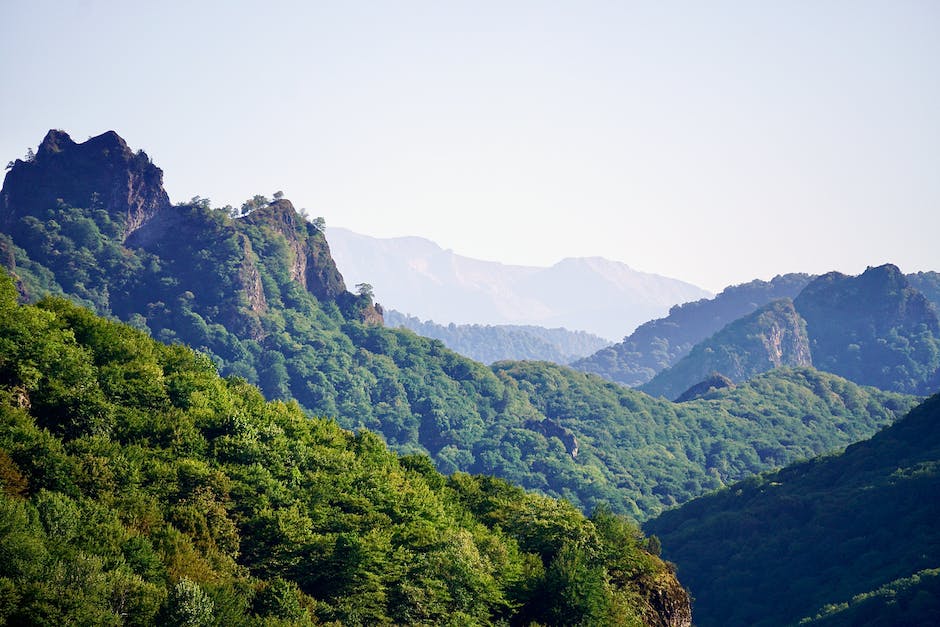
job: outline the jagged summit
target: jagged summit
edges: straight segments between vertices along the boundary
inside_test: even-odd
[[[109,131],[80,143],[75,143],[65,131],[53,129],[47,133],[34,156],[28,160],[17,159],[5,178],[0,198],[0,226],[7,232],[16,230],[19,217],[35,215],[55,207],[61,202],[71,206],[105,210],[121,224],[125,238],[163,208],[170,206],[170,200],[163,186],[163,173],[143,151],[134,152],[116,132]]]

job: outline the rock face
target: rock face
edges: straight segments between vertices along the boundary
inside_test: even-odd
[[[310,225],[305,223],[288,200],[281,199],[273,202],[269,206],[255,211],[243,219],[248,224],[268,227],[285,238],[291,254],[290,277],[302,285],[320,300],[332,300],[346,292],[346,287],[342,276],[337,268],[324,235]]]
[[[116,133],[111,131],[77,144],[64,131],[50,130],[31,161],[17,160],[5,178],[0,205],[0,229],[15,236],[18,218],[55,207],[60,200],[71,206],[106,210],[123,225],[123,234],[125,238],[162,209],[171,204],[162,186],[163,171],[154,165],[143,151],[134,153]]]
[[[657,576],[656,585],[647,598],[651,610],[645,617],[647,624],[658,627],[692,627],[691,597],[672,573],[662,573]]]

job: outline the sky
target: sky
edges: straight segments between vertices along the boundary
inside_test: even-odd
[[[788,272],[862,272],[867,266],[893,262],[906,272],[940,269],[940,1],[636,1],[260,2],[8,1],[0,2],[0,158],[7,162],[36,148],[49,128],[65,129],[77,142],[113,129],[163,169],[165,186],[174,203],[199,195],[220,206],[279,191],[310,215],[373,237],[421,235],[463,255],[515,264],[548,266],[566,257],[600,256],[717,291],[727,285]]]

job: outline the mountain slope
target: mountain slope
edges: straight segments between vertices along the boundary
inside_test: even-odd
[[[725,376],[735,383],[741,383],[760,373],[782,366],[812,366],[809,339],[806,332],[806,323],[800,318],[789,298],[772,302],[728,325],[707,340],[698,344],[674,366],[662,371],[639,389],[651,395],[675,399],[686,390],[715,372]]]
[[[909,285],[922,293],[933,305],[936,311],[940,311],[940,272],[919,272],[906,275]]]
[[[775,473],[748,480],[665,513],[646,524],[647,531],[661,537],[667,558],[678,563],[680,575],[695,596],[696,625],[769,625],[794,624],[804,618],[818,617],[821,624],[936,624],[940,616],[936,568],[940,567],[940,532],[935,522],[940,513],[940,399],[936,395],[869,440],[849,447],[844,453],[797,464]],[[896,590],[900,601],[891,602],[891,590]]]
[[[749,283],[729,287],[713,298],[700,300],[672,307],[667,317],[649,321],[638,328],[620,343],[600,350],[594,355],[572,363],[572,367],[582,371],[595,373],[609,380],[633,387],[646,383],[662,370],[673,365],[690,352],[694,345],[706,339],[728,324],[770,302],[782,298],[794,298],[813,277],[803,274],[790,274],[775,277],[770,281],[755,280]]]
[[[636,528],[605,511],[588,520],[569,504],[526,493],[499,480],[458,474],[446,480],[422,457],[397,458],[374,434],[345,432],[332,421],[306,418],[295,403],[265,402],[258,391],[237,379],[220,379],[209,360],[184,347],[159,344],[139,331],[101,319],[62,299],[43,300],[38,306],[17,306],[13,283],[4,275],[0,279],[0,621],[6,624],[170,625],[349,624],[488,624],[514,622],[690,625],[688,597],[666,565],[648,552]]]
[[[604,490],[610,498],[626,499],[627,512],[641,520],[674,505],[750,475],[839,448],[870,435],[908,410],[915,401],[910,397],[860,387],[837,377],[810,369],[776,369],[735,388],[718,389],[690,402],[672,403],[554,364],[530,362],[504,362],[493,365],[498,376],[508,376],[548,420],[575,439],[578,464],[591,471],[579,479],[588,483],[579,490]],[[525,440],[509,438],[499,444],[503,465],[528,451]],[[535,472],[553,477],[555,470],[533,459]],[[484,472],[502,474],[502,466],[482,466]],[[482,454],[479,458],[487,463],[494,458]],[[560,436],[555,446],[566,445]],[[563,489],[561,495],[575,496]]]
[[[413,237],[380,239],[366,236],[331,226],[328,233],[337,264],[351,283],[367,282],[373,286],[380,301],[390,308],[443,323],[522,324],[583,330],[608,338],[621,338],[639,324],[664,313],[671,305],[707,296],[708,292],[684,282],[634,270],[624,264],[599,258],[566,259],[549,268],[509,265],[469,258],[441,248],[429,240]]]
[[[450,349],[471,359],[485,363],[503,360],[537,360],[565,364],[596,351],[610,343],[602,338],[580,331],[569,331],[563,328],[549,329],[540,327],[517,325],[438,325],[431,321],[423,322],[418,318],[401,314],[392,309],[383,313],[387,326],[406,328],[420,335],[440,340]]]

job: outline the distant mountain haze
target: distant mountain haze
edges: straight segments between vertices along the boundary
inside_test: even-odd
[[[456,325],[452,323],[445,325],[422,321],[414,316],[408,316],[393,310],[387,310],[383,313],[387,326],[406,328],[422,336],[440,340],[450,349],[469,358],[485,363],[491,363],[504,360],[537,360],[565,364],[594,353],[610,343],[606,340],[583,331],[572,331],[561,328],[550,329],[528,325]]]
[[[333,256],[340,270],[350,285],[366,282],[374,287],[377,300],[387,307],[439,323],[508,324],[525,324],[587,331],[608,339],[619,340],[645,321],[665,315],[673,305],[712,296],[709,292],[683,281],[634,270],[625,264],[597,257],[565,259],[548,268],[505,264],[466,257],[419,237],[376,238],[337,227],[328,227],[327,234]]]

